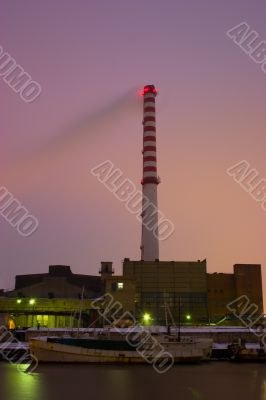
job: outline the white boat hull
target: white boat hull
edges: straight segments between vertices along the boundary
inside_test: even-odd
[[[45,362],[52,363],[56,363],[60,362],[65,363],[97,363],[112,364],[116,363],[135,364],[146,364],[148,360],[135,350],[131,351],[120,351],[108,350],[92,349],[49,342],[42,339],[35,338],[30,340],[29,344],[31,353],[37,358],[40,363]],[[172,355],[175,363],[196,362],[202,361],[204,357],[202,349],[195,344],[187,343],[181,343],[174,349],[164,349]],[[166,353],[162,359],[172,361]]]

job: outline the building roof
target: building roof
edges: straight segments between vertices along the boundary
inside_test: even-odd
[[[61,278],[65,278],[65,281],[71,285],[80,287],[85,289],[86,291],[95,292],[96,295],[102,293],[103,289],[102,281],[100,276],[85,275],[81,274],[76,274],[72,273],[70,266],[60,265],[50,265],[48,273],[37,274],[21,275],[16,275],[15,286],[15,291],[21,290],[43,282],[47,278],[54,278],[56,279]]]

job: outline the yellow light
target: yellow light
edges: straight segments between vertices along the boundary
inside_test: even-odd
[[[17,299],[17,304],[21,304],[22,300],[21,299]]]
[[[191,315],[187,314],[186,317],[187,320],[191,320]]]
[[[9,318],[7,326],[8,326],[8,329],[12,330],[16,328],[16,326],[14,320],[11,318]]]
[[[148,313],[144,313],[143,318],[144,323],[148,324],[151,320],[151,315]]]
[[[30,305],[34,305],[36,301],[34,300],[36,299],[30,299],[29,303]]]

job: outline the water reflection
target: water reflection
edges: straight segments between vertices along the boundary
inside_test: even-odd
[[[266,364],[234,364],[226,362],[218,362],[198,365],[176,365],[165,374],[160,375],[154,371],[152,367],[148,365],[139,366],[75,365],[40,365],[35,373],[31,375],[19,372],[16,367],[5,363],[0,363],[0,400],[75,400],[79,399],[114,400],[161,400],[167,398],[186,400],[233,400],[237,399],[246,400],[266,400]]]
[[[0,374],[1,380],[0,398],[4,400],[21,400],[25,399],[30,400],[44,400],[44,389],[42,384],[41,375],[36,373],[32,374],[27,374],[23,372],[19,372],[16,365],[5,364],[1,364]]]

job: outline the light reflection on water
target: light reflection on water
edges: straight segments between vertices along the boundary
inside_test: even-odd
[[[36,373],[34,374],[27,374],[24,372],[19,372],[16,365],[5,364],[1,364],[0,373],[1,381],[0,398],[6,400],[18,400],[22,399],[33,400],[37,399],[42,400],[44,399],[45,392],[42,386],[42,382],[41,375]]]
[[[29,375],[17,371],[16,366],[0,363],[0,400],[61,400],[61,398],[65,400],[93,399],[98,400],[163,400],[167,398],[185,400],[266,400],[266,364],[233,364],[225,362],[215,362],[195,366],[183,365],[176,365],[164,375],[158,375],[149,365],[139,366],[112,366],[90,365],[41,365],[35,374]]]

